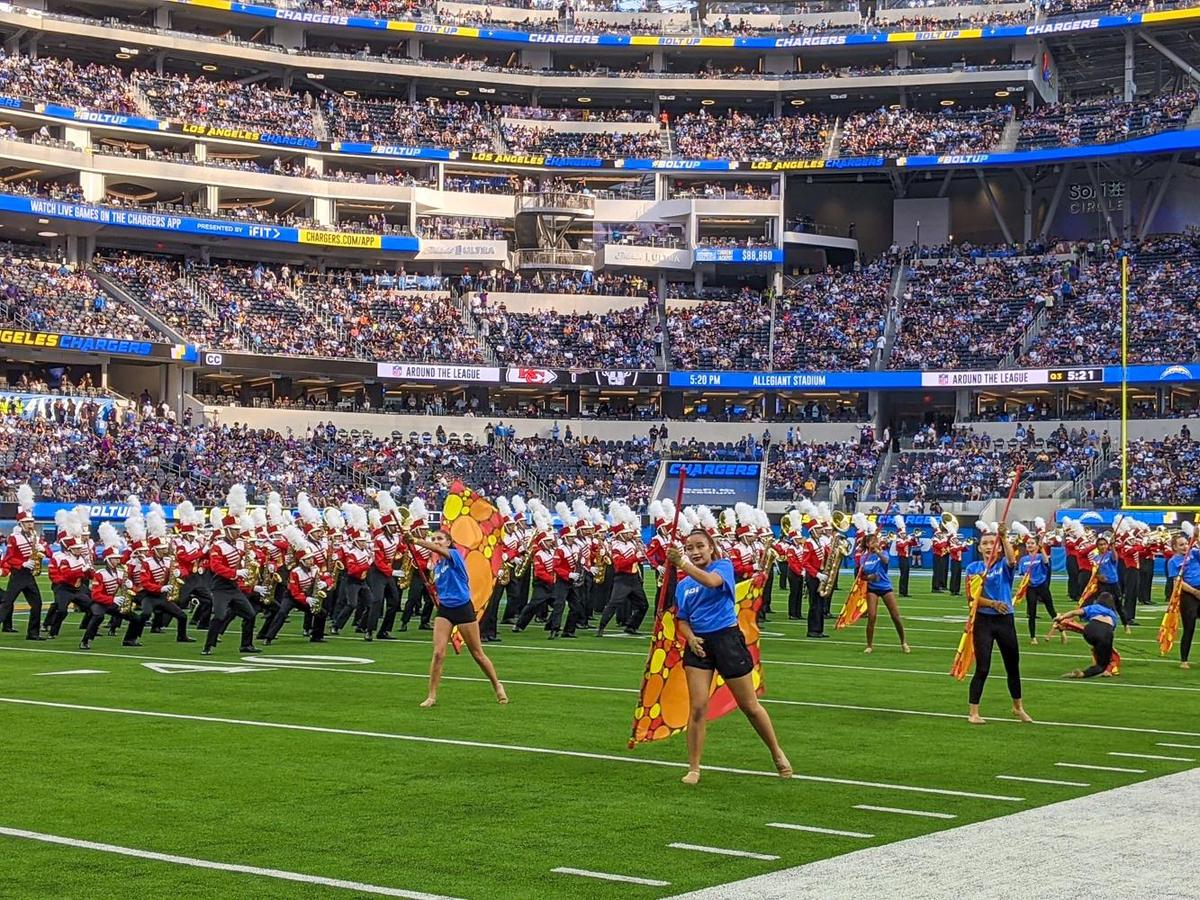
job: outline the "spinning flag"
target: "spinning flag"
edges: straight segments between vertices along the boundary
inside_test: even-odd
[[[1157,637],[1161,655],[1168,655],[1178,637],[1181,623],[1180,605],[1183,581],[1181,576],[1177,576],[1174,584],[1169,602],[1160,625]]]
[[[501,563],[501,555],[496,551],[501,535],[501,520],[498,510],[491,502],[459,481],[454,481],[443,505],[442,526],[463,558],[468,576],[473,606],[477,621],[483,617],[492,594]],[[462,641],[455,627],[452,638],[456,652],[460,649]]]
[[[683,662],[684,643],[677,633],[674,606],[670,605],[656,616],[650,654],[647,662],[628,746],[632,748],[639,743],[663,739],[686,730],[689,712],[689,698]],[[765,691],[759,643],[758,613],[763,601],[764,574],[760,573],[753,578],[737,584],[735,596],[739,627],[744,636],[754,664],[752,676],[756,692],[761,696]],[[736,708],[736,700],[719,674],[714,678],[707,719],[714,720]]]
[[[966,588],[969,607],[969,615],[957,648],[950,673],[955,679],[961,681],[970,671],[974,663],[975,657],[973,634],[979,599],[982,595],[984,577],[982,573],[968,575],[966,579]]]
[[[1013,595],[1013,606],[1014,608],[1026,599],[1031,576],[1028,571],[1020,581],[1016,590]]]
[[[867,610],[867,580],[857,573],[854,582],[835,623],[835,629],[843,629],[857,622]]]

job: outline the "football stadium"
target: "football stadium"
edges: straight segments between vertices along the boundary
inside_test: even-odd
[[[1200,683],[1189,660],[1200,611],[1200,433],[1200,183],[1200,7],[1187,0],[154,0],[0,1],[0,719],[8,763],[0,814],[0,898],[734,899],[1200,897],[1187,826],[1200,802]]]

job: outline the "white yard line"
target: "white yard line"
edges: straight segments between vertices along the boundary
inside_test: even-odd
[[[1071,781],[1019,776],[1001,774],[994,776],[1000,780],[1027,783],[1059,786],[1078,787],[1090,787],[1090,783]]]
[[[944,820],[951,820],[958,817],[954,814],[917,810],[861,804],[857,804],[853,808],[859,810],[937,819]]]
[[[806,825],[783,823],[767,823],[767,827],[811,833],[864,839],[871,839],[876,836],[868,833],[831,829]]]
[[[1128,758],[1178,762],[1195,762],[1195,758],[1130,752],[1119,752],[1111,751],[1107,754],[1110,756]]]
[[[410,900],[453,900],[444,896],[345,880],[269,868],[220,862],[157,852],[4,827],[0,827],[0,836],[4,836],[130,857],[140,860],[146,860],[204,869],[250,875],[348,890],[367,894],[406,898]]]
[[[1118,773],[1139,774],[1144,774],[1145,770],[1141,769],[1117,767],[1065,762],[1056,762],[1054,766],[1058,767]]]
[[[1200,745],[1196,744],[1171,743],[1165,742],[1157,742],[1157,746],[1170,748],[1189,749],[1193,749],[1200,750]]]
[[[496,750],[533,754],[685,769],[688,763],[629,755],[623,756],[562,749],[362,730],[222,717],[64,703],[0,696],[0,703],[37,707],[197,722],[313,733],[363,737],[447,746]],[[855,786],[914,793],[1020,803],[1025,798],[927,787],[800,774],[794,774],[792,779],[809,782]],[[778,778],[778,772],[716,766],[704,766],[705,771],[742,775]]]
[[[777,860],[781,857],[775,855],[730,849],[685,843],[676,842],[667,844],[668,848],[692,851],[717,855],[767,861]]]
[[[846,854],[682,895],[675,900],[849,900],[885,895],[890,900],[998,900],[1015,897],[1079,897],[1081,884],[1090,900],[1121,900],[1132,897],[1191,897],[1189,860],[1173,840],[1129,841],[1129,833],[1164,835],[1179,834],[1180,823],[1190,821],[1200,801],[1200,768],[904,840],[861,849]],[[1072,847],[1088,847],[1087,853],[1063,852]],[[1042,841],[1031,836],[1051,836]]]
[[[35,673],[36,676],[50,676],[73,675],[83,675],[108,674],[106,670],[90,669],[78,669],[76,670],[67,670],[47,672]]]
[[[964,714],[927,710],[919,710],[772,698],[768,696],[761,699],[765,704],[832,710],[965,720]],[[1165,730],[1131,726],[1039,720],[1033,725],[1043,727],[1057,727],[1181,737],[1200,737],[1200,731]],[[428,678],[428,672],[403,672],[358,668],[306,666],[292,667],[293,671],[313,671],[385,677],[398,677],[424,680]],[[122,653],[106,653],[15,647],[0,647],[1,651],[111,657],[115,659],[177,662],[180,658],[137,655]],[[504,684],[549,688],[617,693],[638,693],[636,688],[550,682],[509,680],[505,677]],[[486,683],[486,679],[479,677],[443,675],[443,680]],[[218,666],[229,664],[221,659],[201,657],[194,663]],[[1014,719],[996,718],[989,722],[1029,726]],[[269,657],[263,657],[263,666],[269,665]]]
[[[660,880],[607,873],[568,867],[558,867],[551,870],[552,873],[571,875],[627,884],[655,887],[664,887],[669,886],[670,882]]]

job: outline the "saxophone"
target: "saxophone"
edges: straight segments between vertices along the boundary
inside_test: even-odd
[[[592,575],[594,584],[599,585],[604,584],[606,577],[607,569],[612,562],[611,554],[607,542],[601,541],[601,549],[593,564],[592,571]]]
[[[120,612],[126,615],[133,615],[135,611],[134,606],[134,602],[131,582],[126,578],[121,581],[120,585],[114,594],[114,606]]]
[[[401,549],[401,561],[400,565],[401,573],[398,579],[398,587],[401,592],[408,591],[412,583],[414,572],[414,563],[411,549]]]
[[[172,559],[169,570],[169,577],[165,592],[165,599],[170,602],[174,603],[178,601],[182,586],[182,581],[177,560]]]
[[[528,572],[533,559],[535,544],[534,539],[535,533],[530,537],[523,555],[513,572],[512,577],[520,579]]]
[[[314,617],[322,614],[324,610],[324,606],[328,593],[328,589],[323,578],[320,577],[319,573],[315,573],[313,577],[316,584],[314,592],[309,601],[309,605],[310,611]]]
[[[35,578],[42,574],[44,556],[41,538],[35,536],[31,541],[31,558],[34,563],[32,573]]]

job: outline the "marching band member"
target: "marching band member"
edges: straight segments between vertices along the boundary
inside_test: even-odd
[[[410,541],[414,570],[413,577],[410,585],[408,598],[402,615],[400,631],[407,631],[409,621],[419,610],[419,630],[433,630],[430,621],[433,610],[433,599],[428,594],[426,584],[434,556],[418,543],[413,545]],[[412,520],[406,525],[412,536],[423,540],[428,537],[427,517],[428,513],[423,498],[417,497],[410,502],[409,509]]]
[[[534,534],[531,542],[534,549],[532,565],[532,592],[530,600],[522,610],[513,629],[513,633],[519,633],[525,630],[532,621],[537,613],[547,611],[554,600],[556,583],[558,578],[555,566],[556,554],[554,546],[552,527],[548,513],[543,508],[535,511],[533,524]]]
[[[640,568],[642,553],[641,544],[635,537],[640,524],[638,517],[625,507],[617,505],[610,508],[610,516],[614,516],[613,529],[613,542],[611,550],[614,574],[612,592],[600,618],[596,636],[603,637],[606,626],[619,609],[626,608],[624,633],[635,636],[649,609]]]
[[[810,527],[811,520],[802,516],[800,510],[784,513],[780,523],[781,535],[775,546],[776,552],[785,565],[787,593],[787,617],[791,620],[799,620],[803,602],[802,594],[805,583],[805,572],[803,562],[803,540],[801,529],[806,526]]]
[[[49,577],[52,587],[53,601],[45,617],[44,630],[49,638],[56,638],[72,604],[85,613],[90,609],[91,601],[89,580],[93,571],[90,561],[90,556],[81,546],[85,544],[82,534],[83,525],[73,511],[59,510],[55,515],[60,549],[51,555],[49,569]]]
[[[935,518],[931,549],[933,558],[932,569],[932,593],[941,593],[946,591],[949,561],[949,552],[950,536],[941,522]]]
[[[1020,655],[1014,620],[1012,590],[1017,555],[1002,527],[980,523],[979,559],[967,567],[968,578],[978,579],[978,596],[969,599],[977,604],[973,638],[975,657],[975,671],[969,686],[969,708],[968,721],[972,724],[984,724],[985,720],[980,716],[979,705],[990,670],[993,646],[998,644],[1005,668],[1013,713],[1020,721],[1029,722],[1033,721],[1023,707],[1020,671]]]
[[[556,503],[556,511],[562,523],[559,532],[559,540],[555,552],[555,567],[556,575],[554,603],[545,627],[552,641],[560,636],[570,639],[576,637],[575,632],[583,617],[576,587],[581,578],[580,565],[569,509],[563,501]],[[566,622],[562,621],[564,609],[566,613]]]
[[[332,562],[327,553],[327,546],[324,534],[324,522],[321,511],[312,504],[307,493],[302,491],[297,494],[296,512],[300,529],[313,552],[313,561],[330,584],[329,593],[332,598],[336,580]],[[305,608],[304,615],[303,636],[313,639],[315,623],[311,610]],[[325,613],[321,617],[321,633],[319,642],[324,642],[323,631],[329,604],[325,603]]]
[[[690,785],[698,784],[706,731],[709,699],[715,672],[720,674],[743,712],[771,753],[780,777],[790,779],[793,773],[791,765],[779,744],[769,715],[758,700],[752,677],[754,663],[738,623],[733,568],[730,562],[717,556],[717,545],[709,533],[700,527],[686,537],[684,553],[674,546],[668,550],[668,559],[682,573],[676,587],[675,603],[678,634],[685,642],[684,662],[690,705],[687,735],[688,772],[681,781]]]
[[[1027,579],[1026,597],[1028,624],[1031,645],[1038,645],[1036,618],[1039,603],[1043,605],[1051,618],[1057,618],[1050,590],[1051,559],[1049,547],[1039,541],[1037,536],[1026,534],[1023,538],[1024,555],[1019,559],[1018,570],[1023,579]],[[1019,523],[1014,523],[1013,531]]]
[[[1083,670],[1077,669],[1063,675],[1068,678],[1089,678],[1106,673],[1113,659],[1115,626],[1119,618],[1115,610],[1116,602],[1112,594],[1102,590],[1086,605],[1077,607],[1055,618],[1056,626],[1061,626],[1067,620],[1080,616],[1086,621],[1083,632],[1084,639],[1093,649],[1093,665]]]
[[[948,590],[951,595],[957,596],[961,593],[963,569],[963,557],[968,544],[957,534],[957,526],[952,522],[948,529],[949,535],[947,546],[947,551],[949,562],[949,579]]]
[[[579,577],[575,585],[575,591],[581,616],[577,626],[587,629],[591,628],[590,619],[592,613],[590,605],[594,587],[594,570],[598,557],[599,547],[593,539],[590,510],[581,499],[577,498],[571,504],[571,514],[574,525],[573,553],[577,561]]]
[[[873,654],[873,643],[879,601],[883,602],[888,611],[899,638],[902,652],[910,654],[911,650],[906,640],[905,630],[888,572],[889,556],[886,548],[882,546],[881,536],[860,512],[854,515],[854,523],[860,534],[865,534],[864,549],[858,564],[863,577],[867,584],[867,617],[865,654]]]
[[[1072,602],[1077,602],[1093,578],[1094,570],[1091,554],[1095,547],[1095,540],[1090,531],[1084,528],[1080,521],[1066,517],[1063,524],[1064,548],[1068,556],[1068,573],[1071,567],[1071,560],[1074,560],[1075,576],[1068,584],[1073,592],[1069,595]]]
[[[824,630],[826,600],[821,595],[823,569],[829,548],[829,543],[822,543],[821,536],[825,526],[819,519],[811,519],[808,536],[800,541],[800,559],[802,584],[808,600],[807,637],[814,638],[826,637]],[[802,608],[799,602],[796,609],[797,619],[801,616]]]
[[[314,613],[314,620],[320,620],[323,633],[324,601],[332,586],[333,579],[319,568],[316,550],[299,527],[293,525],[283,529],[296,563],[289,572],[284,596],[269,624],[264,642],[269,645],[276,639],[292,610],[298,608]]]
[[[125,609],[128,625],[122,642],[122,646],[133,647],[141,646],[140,638],[145,629],[146,619],[141,607],[140,584],[143,558],[148,551],[145,523],[140,502],[130,506],[130,513],[125,522],[124,531],[128,541],[123,560],[126,576],[132,586],[132,595]],[[118,625],[120,617],[114,616],[110,621],[108,634],[113,635]]]
[[[371,642],[374,638],[373,626],[378,620],[379,610],[375,609],[367,579],[373,556],[369,548],[370,541],[369,526],[365,510],[356,504],[343,504],[342,514],[346,522],[345,536],[348,542],[343,551],[343,562],[346,570],[343,590],[333,617],[333,633],[338,634],[357,610],[361,607],[372,628],[363,627],[364,640]]]
[[[513,511],[508,499],[500,495],[496,501],[496,507],[501,519],[501,532],[494,553],[499,562],[498,574],[494,584],[493,591],[480,623],[481,639],[484,643],[501,642],[497,634],[500,602],[512,580],[521,555],[521,549],[513,536],[515,525],[513,519]]]
[[[448,533],[440,530],[430,535],[428,540],[413,536],[409,538],[410,543],[427,551],[434,561],[431,567],[432,586],[436,594],[433,598],[437,605],[437,616],[434,624],[433,649],[427,698],[419,704],[421,708],[432,708],[436,703],[446,652],[453,628],[457,627],[473,659],[491,683],[498,703],[507,704],[508,700],[504,687],[498,679],[494,666],[482,647],[476,614],[472,604],[469,577],[463,558],[453,545]]]
[[[0,622],[5,632],[14,632],[12,617],[17,596],[23,596],[30,608],[26,639],[33,641],[45,640],[41,633],[42,598],[36,577],[40,572],[43,559],[50,554],[39,533],[33,516],[34,496],[29,484],[18,487],[18,508],[16,516],[16,525],[8,539],[2,565],[10,577],[0,604]]]
[[[118,597],[123,595],[127,600],[131,597],[133,585],[128,578],[122,562],[121,540],[114,526],[107,521],[99,525],[100,548],[99,554],[105,565],[95,571],[91,586],[91,602],[86,620],[85,632],[80,644],[80,650],[89,650],[105,618],[110,615],[132,621],[137,616],[127,608],[118,608]]]
[[[1124,516],[1114,529],[1112,552],[1117,556],[1120,587],[1121,608],[1123,615],[1123,620],[1127,627],[1135,624],[1138,600],[1140,595],[1140,557],[1141,549],[1139,521]]]
[[[375,637],[382,640],[392,640],[391,629],[400,610],[401,599],[397,577],[402,573],[397,567],[403,555],[399,533],[398,508],[390,492],[381,490],[374,496],[379,510],[373,510],[369,518],[372,524],[372,564],[368,574],[368,582],[372,597],[372,610],[384,610],[382,622]],[[369,631],[374,629],[373,620],[365,624]]]
[[[168,536],[165,520],[160,509],[150,511],[145,520],[148,550],[141,558],[139,577],[135,583],[139,590],[135,598],[140,603],[142,623],[152,618],[160,610],[168,617],[176,620],[177,643],[194,643],[195,639],[187,634],[187,616],[174,601],[174,597],[168,589],[176,578],[172,559],[173,553]]]
[[[251,587],[245,583],[247,572],[245,566],[246,554],[239,544],[239,517],[245,513],[246,497],[244,485],[234,484],[227,495],[227,512],[222,516],[219,509],[214,508],[211,515],[212,526],[221,536],[213,541],[208,558],[208,568],[212,574],[213,612],[202,655],[211,655],[221,634],[235,616],[242,619],[240,653],[257,653],[262,652],[253,643],[256,612],[245,594]]]
[[[612,536],[608,521],[600,510],[593,508],[589,512],[592,536],[592,586],[587,606],[589,614],[600,616],[611,598],[615,579],[615,568],[612,561],[611,540]]]
[[[532,522],[534,506],[541,506],[540,501],[532,497],[527,505],[525,498],[515,494],[511,499],[511,506],[513,513],[513,521],[509,540],[520,552],[507,588],[504,614],[502,622],[507,625],[514,625],[529,600],[532,575],[532,559],[534,530],[527,521],[527,515]]]
[[[729,558],[733,564],[736,581],[745,581],[755,574],[756,555],[753,544],[755,538],[753,528],[753,508],[743,502],[735,504],[734,512],[737,521],[733,535],[733,540],[729,548]]]
[[[175,542],[175,562],[181,582],[179,594],[176,603],[182,609],[187,610],[195,603],[195,608],[192,615],[192,626],[206,627],[212,611],[212,596],[208,585],[205,571],[208,552],[208,542],[197,532],[204,519],[203,514],[197,511],[191,501],[185,500],[176,507],[178,535]]]
[[[646,547],[645,554],[646,559],[655,572],[658,588],[658,597],[663,595],[673,603],[674,592],[675,572],[674,568],[670,568],[669,581],[664,588],[663,579],[668,577],[667,552],[669,548],[672,526],[676,519],[676,510],[673,500],[665,499],[660,502],[661,515],[653,518],[655,533]],[[676,546],[682,548],[682,541],[678,535],[675,540]]]
[[[909,597],[909,582],[911,567],[910,554],[920,546],[920,538],[914,533],[908,532],[904,518],[900,515],[896,515],[894,519],[897,535],[895,543],[899,574],[898,587],[899,597],[904,598]]]

